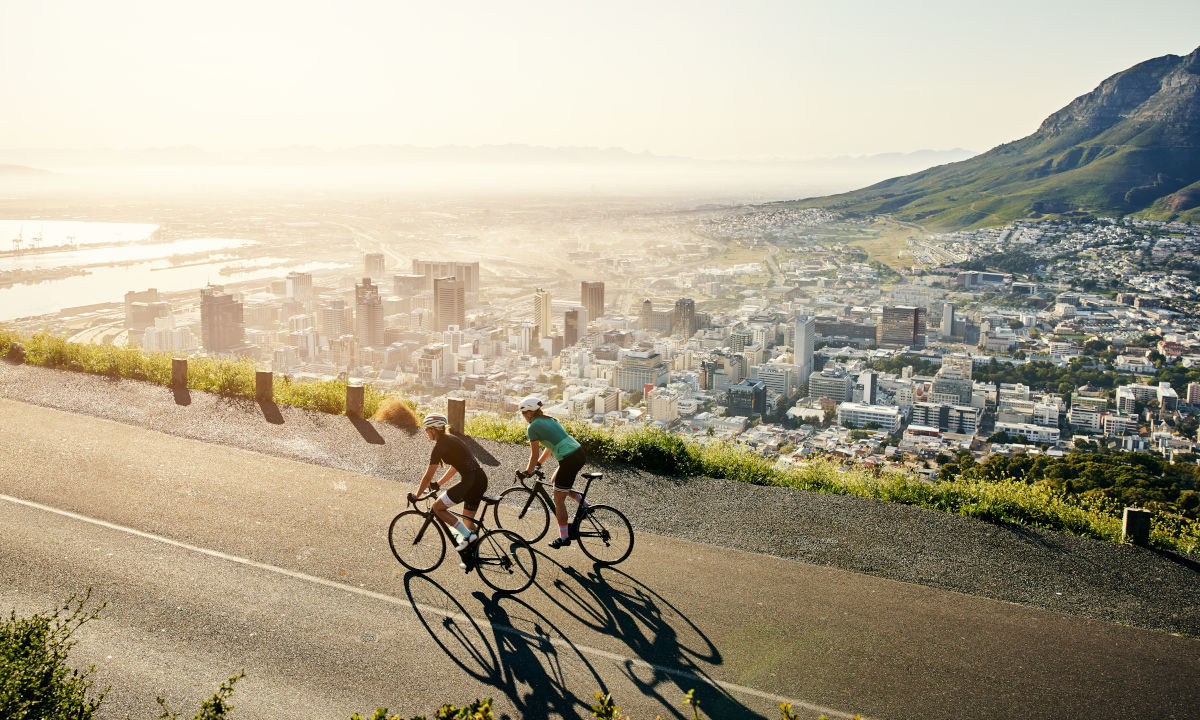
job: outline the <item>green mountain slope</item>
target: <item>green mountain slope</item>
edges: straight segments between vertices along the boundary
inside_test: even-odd
[[[1104,80],[1094,91],[1080,97],[1046,119],[1035,133],[964,161],[938,166],[915,174],[893,178],[853,192],[797,201],[798,206],[826,208],[854,214],[889,214],[936,229],[954,229],[1002,224],[1021,218],[1083,214],[1123,215],[1133,214],[1156,219],[1200,222],[1200,53],[1200,48],[1185,57],[1169,55],[1144,62]]]

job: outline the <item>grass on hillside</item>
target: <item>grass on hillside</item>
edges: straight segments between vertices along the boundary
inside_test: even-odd
[[[1011,477],[993,481],[928,481],[900,471],[873,472],[819,459],[793,468],[755,453],[748,447],[722,443],[702,444],[658,429],[644,428],[612,431],[568,421],[566,428],[596,461],[625,465],[660,474],[682,476],[698,475],[763,485],[776,485],[825,493],[867,497],[959,514],[994,522],[1009,522],[1109,541],[1121,539],[1120,507],[1075,495],[1067,495]],[[170,385],[170,355],[145,353],[135,348],[75,344],[43,333],[25,339],[0,327],[0,357],[6,356],[13,341],[26,345],[26,363]],[[254,366],[253,362],[193,357],[189,362],[188,387],[231,397],[254,398]],[[277,403],[335,414],[345,412],[346,380],[296,382],[285,376],[275,379],[274,399]],[[1152,517],[1151,546],[1186,553],[1200,553],[1200,521],[1192,521],[1158,512]],[[476,414],[468,418],[467,434],[504,442],[525,444],[527,435],[523,422]],[[388,398],[370,385],[366,385],[364,416],[373,418]],[[395,411],[398,424],[415,424],[415,420],[389,402],[381,418]]]
[[[907,238],[920,233],[911,227],[899,224],[891,220],[879,219],[871,227],[867,238],[850,241],[849,245],[860,249],[867,253],[869,259],[878,261],[898,271],[906,269],[915,262],[908,249]]]

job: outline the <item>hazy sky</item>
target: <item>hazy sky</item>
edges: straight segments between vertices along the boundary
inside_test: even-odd
[[[1034,131],[1041,119],[1119,70],[1151,57],[1192,52],[1200,42],[1200,3],[1195,0],[970,2],[966,0],[907,3],[890,1],[586,2],[498,2],[325,2],[240,0],[233,2],[2,0],[0,22],[0,148],[135,148],[189,144],[214,149],[247,149],[297,144],[334,148],[367,144],[464,145],[515,143],[611,147],[697,157],[802,157],[964,147],[978,152]]]

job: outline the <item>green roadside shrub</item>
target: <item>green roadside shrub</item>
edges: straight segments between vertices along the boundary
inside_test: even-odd
[[[68,653],[75,644],[72,635],[78,628],[97,617],[102,606],[91,610],[85,609],[90,597],[90,591],[81,598],[72,595],[64,604],[50,613],[18,618],[14,610],[8,620],[0,624],[0,718],[20,718],[24,720],[90,720],[100,708],[106,691],[95,692],[92,677],[94,668],[90,666],[81,670],[70,667],[67,662]]]

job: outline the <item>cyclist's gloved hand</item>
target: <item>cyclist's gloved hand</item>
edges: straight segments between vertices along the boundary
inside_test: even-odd
[[[432,482],[430,485],[430,492],[436,493],[440,488],[440,485],[436,482]]]

